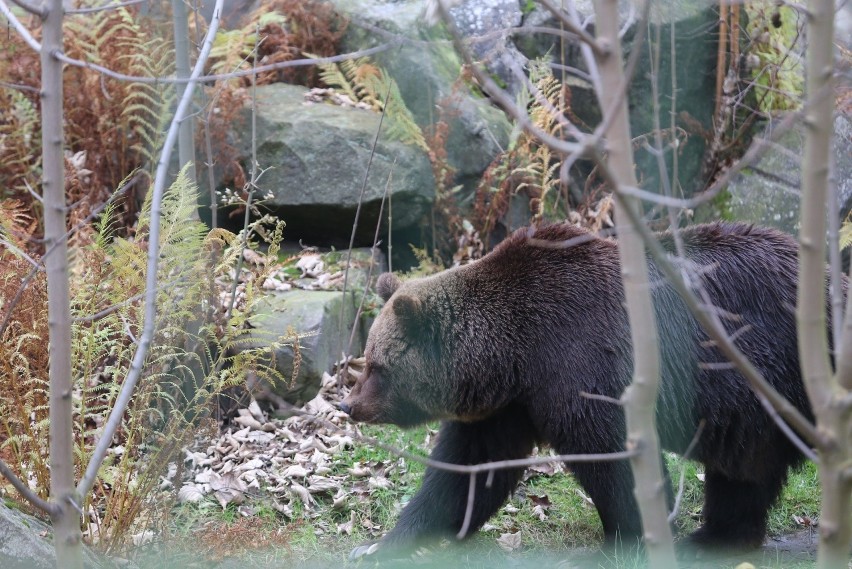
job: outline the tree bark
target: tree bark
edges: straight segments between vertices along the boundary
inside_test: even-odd
[[[802,193],[799,261],[800,265],[797,313],[800,358],[803,376],[819,430],[826,440],[820,449],[820,476],[822,499],[817,565],[819,569],[847,569],[852,543],[852,478],[849,474],[849,466],[852,461],[852,396],[841,377],[834,374],[830,363],[826,319],[825,276],[826,220],[826,203],[837,196],[829,196],[829,173],[833,124],[833,91],[834,53],[833,44],[834,4],[832,0],[816,0],[808,5],[807,35],[808,43],[806,66],[807,95],[805,111],[806,138],[802,163]],[[835,345],[848,342],[848,338],[835,338]],[[847,369],[848,362],[838,362],[838,370]],[[844,349],[841,356],[847,361],[850,354]]]
[[[43,22],[43,37],[41,55],[42,81],[41,96],[43,174],[42,186],[44,209],[45,247],[48,252],[45,259],[48,289],[49,355],[49,391],[51,499],[57,507],[51,514],[58,567],[65,569],[83,569],[82,559],[79,502],[75,489],[72,388],[71,343],[71,326],[64,171],[63,102],[62,63],[54,56],[63,49],[62,25],[63,17],[62,0],[49,0]]]
[[[658,568],[676,567],[672,535],[667,519],[668,515],[659,441],[656,428],[656,406],[660,374],[660,359],[659,342],[649,282],[649,271],[643,242],[626,215],[616,213],[618,244],[627,308],[630,321],[634,363],[633,381],[623,395],[628,434],[627,451],[636,448],[641,452],[631,459],[635,482],[635,494],[642,518],[644,539],[650,567]],[[596,57],[602,85],[597,97],[604,114],[603,120],[611,125],[604,135],[606,140],[607,164],[617,186],[638,186],[635,174],[626,97],[623,81],[623,56],[619,38],[617,0],[595,0],[597,39],[603,49]],[[618,206],[639,211],[640,203],[635,198],[623,198]]]

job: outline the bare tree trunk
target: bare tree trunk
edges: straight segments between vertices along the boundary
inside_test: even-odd
[[[43,24],[43,38],[41,54],[42,78],[41,94],[44,220],[46,256],[45,260],[48,288],[49,355],[49,391],[51,499],[58,506],[52,515],[57,562],[58,567],[65,569],[83,569],[82,558],[79,507],[75,487],[71,361],[71,325],[64,182],[63,105],[62,63],[53,55],[63,49],[62,27],[63,15],[62,0],[49,0]]]
[[[635,494],[642,518],[644,537],[650,567],[657,568],[676,567],[672,535],[667,519],[668,515],[655,412],[660,376],[660,358],[659,341],[650,291],[648,266],[643,242],[626,215],[616,213],[618,244],[627,308],[630,320],[634,362],[633,382],[623,395],[628,432],[627,451],[636,448],[642,451],[631,460],[635,481]],[[618,0],[595,0],[597,40],[603,49],[596,57],[602,85],[597,97],[610,128],[604,133],[607,144],[607,164],[617,186],[638,186],[635,175],[624,79],[622,50],[618,34]],[[619,201],[620,207],[638,210],[640,203],[631,197]]]
[[[808,5],[807,93],[805,123],[807,131],[803,159],[800,247],[800,265],[797,313],[800,357],[803,375],[819,429],[825,442],[820,449],[820,476],[822,495],[818,565],[820,569],[844,569],[848,567],[852,533],[852,442],[850,437],[852,396],[839,377],[833,374],[829,357],[826,323],[825,281],[826,205],[828,199],[837,199],[828,193],[833,117],[833,87],[832,77],[834,70],[833,36],[834,4],[832,0],[816,0]],[[848,350],[841,350],[844,361],[850,355]],[[848,329],[842,343],[849,344]],[[838,369],[845,369],[845,362],[838,362]],[[835,345],[839,345],[841,339],[835,339]]]

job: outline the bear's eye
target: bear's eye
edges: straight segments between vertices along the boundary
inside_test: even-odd
[[[370,366],[370,368],[367,377],[368,380],[372,382],[383,382],[383,374],[384,368],[380,365],[374,364]]]

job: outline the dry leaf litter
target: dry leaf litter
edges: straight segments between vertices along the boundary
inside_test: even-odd
[[[297,517],[297,502],[302,515],[310,519],[317,535],[351,535],[357,526],[376,538],[389,530],[370,519],[360,505],[368,502],[376,491],[395,487],[392,474],[403,476],[409,471],[406,458],[352,463],[349,454],[356,444],[363,445],[361,432],[337,406],[350,389],[346,384],[339,389],[334,376],[325,373],[319,394],[299,410],[302,414],[283,419],[270,418],[254,400],[247,408],[239,410],[231,425],[217,440],[198,439],[191,448],[185,449],[184,480],[177,493],[179,503],[197,502],[211,498],[224,508],[233,503],[242,516],[251,516],[254,512],[250,497],[272,498],[272,507],[290,518]],[[531,467],[524,478],[552,475],[563,471],[562,463],[550,463]],[[501,547],[511,552],[521,547],[520,532],[501,535],[496,541]],[[535,515],[545,520],[550,503],[548,496],[526,496],[535,503]],[[338,524],[325,521],[322,514],[329,508],[349,512],[348,521]],[[364,369],[364,359],[350,360],[347,385]],[[429,431],[423,446],[429,446],[435,432]],[[519,510],[510,504],[506,508],[507,514]],[[163,490],[174,482],[164,478]],[[495,526],[488,525],[483,530],[500,530]]]

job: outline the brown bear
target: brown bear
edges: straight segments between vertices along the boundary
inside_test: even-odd
[[[623,449],[626,436],[623,409],[609,401],[582,396],[582,392],[618,398],[631,380],[633,362],[616,242],[568,225],[553,225],[536,230],[520,229],[481,260],[431,276],[402,282],[390,274],[381,274],[376,287],[386,303],[369,332],[364,373],[340,407],[356,421],[410,426],[433,420],[443,421],[432,459],[460,465],[527,457],[535,445],[547,444],[560,454],[616,452]],[[765,537],[768,510],[780,493],[790,468],[804,461],[802,455],[772,421],[740,373],[728,366],[702,364],[726,362],[671,287],[651,262],[652,293],[661,347],[662,382],[657,407],[658,432],[663,448],[683,454],[703,419],[706,424],[691,456],[706,469],[703,524],[690,538],[694,543],[711,546],[759,546]],[[775,230],[734,223],[713,223],[680,230],[685,253],[711,303],[736,318],[724,318],[725,327],[763,376],[808,418],[813,417],[800,374],[794,311],[798,269],[796,240]],[[380,552],[458,533],[464,520],[470,477],[428,467],[421,488],[402,511],[398,523],[377,545]],[[572,473],[595,503],[607,540],[633,540],[643,535],[628,461],[571,464]],[[475,531],[501,507],[520,480],[523,469],[512,469],[478,477],[470,529]],[[674,255],[674,239],[667,233],[657,235],[665,248]],[[543,247],[533,241],[574,242],[565,248]]]

